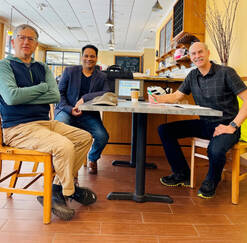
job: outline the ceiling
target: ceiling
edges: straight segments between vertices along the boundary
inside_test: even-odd
[[[110,0],[0,0],[0,17],[4,18],[9,24],[11,17],[11,7],[12,9],[12,25],[16,26],[20,24],[27,23],[32,25],[38,29],[40,36],[39,41],[43,44],[54,47],[73,49],[77,49],[87,44],[94,44],[101,50],[108,50],[108,43],[110,39],[110,34],[106,32],[107,28],[105,24],[109,16],[109,10]],[[145,48],[155,48],[155,34],[157,29],[167,15],[171,10],[176,0],[158,0],[163,8],[161,11],[152,11],[152,7],[157,0],[114,0],[114,29],[115,51],[141,51]]]

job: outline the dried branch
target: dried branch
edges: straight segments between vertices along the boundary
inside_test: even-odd
[[[235,21],[237,8],[240,0],[224,0],[224,9],[219,10],[216,4],[216,0],[209,0],[210,4],[207,5],[206,13],[197,13],[205,25],[207,31],[216,49],[222,64],[227,65],[228,63],[230,53],[232,46],[232,40],[234,23]]]

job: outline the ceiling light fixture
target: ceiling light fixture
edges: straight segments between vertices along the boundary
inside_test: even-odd
[[[44,3],[39,3],[37,6],[37,8],[41,11],[45,10],[43,9],[49,6],[48,5]]]
[[[113,26],[109,26],[106,32],[109,33],[113,32],[114,30],[113,31]]]
[[[112,51],[114,51],[114,46],[109,46],[109,50]]]
[[[114,46],[114,42],[110,39],[108,43],[109,47],[112,46]]]
[[[104,24],[109,27],[114,26],[114,25],[111,15],[112,17],[112,10],[111,12],[112,6],[112,0],[110,0],[109,11],[109,17],[106,23]]]
[[[155,4],[153,5],[152,10],[153,11],[158,11],[163,9],[158,0],[157,0]]]

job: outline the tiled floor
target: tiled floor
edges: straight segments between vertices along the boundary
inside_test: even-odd
[[[84,167],[79,173],[80,185],[89,187],[97,193],[98,201],[94,204],[86,207],[72,202],[71,207],[76,208],[77,213],[73,221],[65,222],[53,216],[51,224],[43,226],[42,219],[42,209],[34,196],[14,195],[12,199],[7,199],[4,193],[0,193],[0,243],[37,243],[41,242],[48,243],[100,242],[113,243],[173,243],[178,242],[195,243],[199,242],[224,243],[242,243],[247,242],[247,181],[241,183],[239,205],[231,205],[230,190],[231,183],[229,178],[219,184],[216,198],[208,200],[199,199],[196,195],[196,191],[189,188],[167,188],[160,184],[159,178],[170,173],[167,163],[163,158],[148,158],[148,161],[155,162],[158,166],[158,170],[146,170],[146,192],[160,194],[169,194],[174,200],[174,204],[156,203],[137,203],[129,201],[110,201],[105,198],[110,191],[133,191],[135,184],[135,169],[115,167],[111,165],[111,161],[117,157],[105,155],[100,161],[98,175],[89,175]],[[197,184],[197,190],[205,174],[207,168],[201,168]],[[34,187],[41,187],[43,182],[38,182]],[[121,156],[122,160],[129,158]]]

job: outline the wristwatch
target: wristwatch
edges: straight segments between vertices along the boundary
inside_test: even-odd
[[[231,121],[229,125],[233,127],[237,130],[239,128],[235,122],[233,120],[232,123]]]

